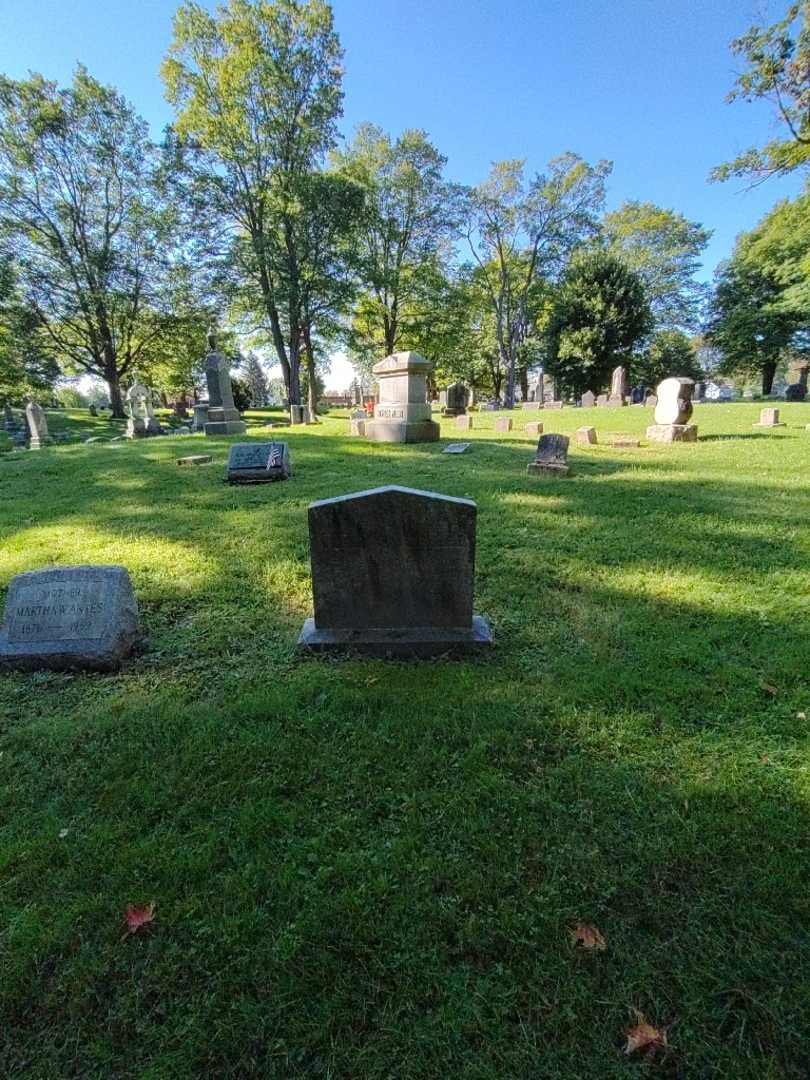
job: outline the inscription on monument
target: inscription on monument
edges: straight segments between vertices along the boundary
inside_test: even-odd
[[[43,586],[33,584],[21,586],[10,614],[8,637],[10,643],[46,642],[73,639],[98,640],[103,636],[105,627],[104,602],[105,589],[102,582],[90,580],[71,585]]]

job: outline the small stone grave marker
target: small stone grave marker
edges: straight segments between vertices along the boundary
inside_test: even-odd
[[[612,439],[610,445],[614,448],[636,448],[640,447],[640,440],[627,436],[617,436]]]
[[[593,445],[597,443],[597,433],[594,427],[583,426],[576,430],[575,435],[576,442],[581,445]]]
[[[473,501],[393,485],[312,503],[308,510],[314,608],[314,617],[305,621],[298,645],[311,650],[355,650],[374,655],[426,656],[477,649],[492,644],[491,632],[485,620],[473,614],[473,593],[477,507]]]
[[[213,461],[212,455],[203,455],[193,455],[182,457],[177,459],[177,464],[180,466],[189,466],[209,464]]]
[[[460,443],[451,443],[441,452],[448,454],[459,454],[463,453],[470,448],[471,444],[467,442]]]
[[[753,425],[756,427],[775,427],[786,426],[784,422],[780,422],[780,409],[768,407],[761,410],[759,422]]]
[[[581,398],[581,406],[584,408],[593,407],[596,402],[596,395],[590,391],[586,391]]]
[[[559,434],[544,434],[539,438],[535,460],[527,465],[527,473],[532,474],[545,474],[563,477],[569,474],[567,459],[569,440],[567,436]]]
[[[471,430],[473,426],[473,417],[468,414],[455,416],[455,425],[458,430]]]
[[[543,423],[536,421],[526,423],[525,428],[526,433],[535,436],[542,434],[544,429]]]
[[[265,442],[238,443],[231,446],[227,465],[226,478],[229,483],[266,483],[289,478],[291,474],[289,452],[287,443]]]
[[[23,573],[13,578],[9,587],[3,623],[0,629],[0,667],[28,669],[115,671],[134,646],[139,632],[138,608],[127,569],[121,566],[81,565],[58,567]]]
[[[513,422],[511,417],[497,417],[495,420],[495,431],[499,433],[504,433],[512,431]]]
[[[608,405],[608,394],[602,394],[597,396],[596,401],[597,406],[603,407]]]

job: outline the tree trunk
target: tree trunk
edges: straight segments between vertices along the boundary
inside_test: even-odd
[[[523,400],[527,402],[529,393],[528,388],[528,371],[526,367],[521,367],[518,373],[519,383]]]
[[[120,419],[126,419],[126,415],[124,409],[119,377],[117,370],[113,368],[107,370],[105,374],[105,380],[108,386],[110,398],[111,412],[113,418]]]
[[[500,347],[502,363],[506,370],[506,379],[505,408],[514,408],[515,390],[515,366],[514,357],[509,355],[506,351],[505,347]]]
[[[772,391],[773,383],[777,366],[777,360],[769,360],[765,362],[762,371],[762,393],[764,396],[769,395]]]
[[[305,360],[307,373],[308,389],[308,406],[310,414],[310,418],[314,420],[317,414],[317,382],[316,367],[314,353],[309,326],[305,326],[303,330],[303,335],[305,346]]]

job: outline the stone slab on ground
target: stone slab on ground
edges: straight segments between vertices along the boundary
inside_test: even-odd
[[[188,466],[209,464],[214,460],[212,455],[199,454],[201,455],[190,455],[176,459],[179,466]]]
[[[610,446],[614,448],[639,448],[641,444],[639,439],[628,437],[615,437],[610,442]]]
[[[461,443],[452,443],[443,449],[442,453],[451,454],[459,454],[463,453],[470,448],[471,444],[466,442]]]
[[[225,477],[230,484],[246,484],[267,483],[288,479],[291,474],[291,468],[288,444],[280,442],[253,442],[233,444],[230,448]]]
[[[668,443],[675,442],[684,442],[693,443],[697,441],[697,426],[692,424],[653,424],[646,429],[646,436],[649,441]]]
[[[492,643],[487,622],[472,613],[477,507],[472,501],[392,485],[313,503],[308,510],[314,609],[314,618],[305,622],[298,645],[311,650],[352,650],[381,656],[428,656],[451,652],[468,652]]]
[[[544,427],[543,423],[537,421],[533,421],[525,424],[524,429],[527,434],[538,436],[543,433]]]
[[[0,635],[0,667],[28,670],[77,670],[114,671],[131,652],[139,635],[138,608],[127,569],[114,565],[80,565],[55,567],[19,574],[10,583]]]
[[[595,445],[597,442],[597,433],[594,427],[585,426],[577,429],[575,433],[575,440],[580,445]]]

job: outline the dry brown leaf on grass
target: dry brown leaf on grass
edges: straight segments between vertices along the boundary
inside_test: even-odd
[[[570,932],[575,945],[587,950],[604,951],[607,947],[605,938],[597,928],[591,924],[582,922],[578,922]]]
[[[129,936],[138,932],[144,927],[154,922],[155,904],[151,902],[149,905],[141,906],[131,904],[127,906],[125,917],[127,928],[121,939],[123,941]]]
[[[638,1023],[626,1032],[627,1042],[624,1051],[625,1055],[630,1055],[638,1053],[648,1057],[653,1057],[660,1051],[664,1050],[668,1047],[666,1032],[655,1027],[647,1022],[643,1016],[637,1013]]]

